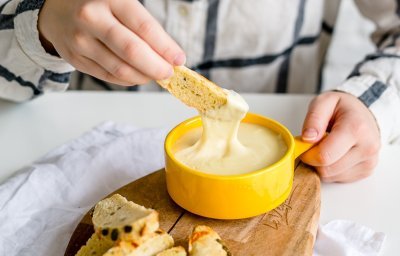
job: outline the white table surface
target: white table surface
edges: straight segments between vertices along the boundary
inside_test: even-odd
[[[50,150],[78,136],[103,121],[109,120],[136,125],[142,127],[171,127],[196,114],[167,93],[73,92],[48,94],[33,101],[21,104],[10,103],[0,100],[0,182],[22,167],[29,164]],[[400,249],[400,167],[400,146],[384,146],[381,152],[381,158],[376,171],[371,177],[355,183],[347,184],[322,184],[322,195],[321,224],[336,219],[348,219],[386,233],[388,237],[384,249],[384,255],[399,255]],[[294,134],[298,134],[307,108],[308,101],[313,97],[309,95],[259,95],[245,94],[244,98],[248,101],[251,111],[265,115],[275,119],[287,126]]]

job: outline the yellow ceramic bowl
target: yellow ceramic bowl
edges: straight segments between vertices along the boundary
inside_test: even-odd
[[[205,173],[191,168],[178,161],[174,156],[174,146],[177,140],[188,131],[194,128],[201,126],[201,120],[199,116],[185,121],[177,126],[167,135],[165,143],[166,179],[168,192],[172,199],[181,207],[193,213],[206,217],[220,219],[236,219],[252,217],[266,212],[280,205],[289,195],[292,187],[294,172],[294,162],[297,157],[312,146],[312,144],[303,142],[299,139],[294,137],[286,127],[274,120],[255,114],[249,113],[242,122],[258,124],[266,127],[280,134],[288,146],[288,149],[284,156],[277,162],[269,166],[259,170],[239,175],[223,176]]]

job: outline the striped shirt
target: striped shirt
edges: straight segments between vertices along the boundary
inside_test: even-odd
[[[318,93],[321,89],[321,73],[340,5],[340,0],[252,0],[248,1],[236,0],[143,0],[142,2],[149,11],[181,46],[187,54],[187,65],[211,79],[223,87],[241,92],[280,93]],[[362,13],[377,25],[372,37],[377,47],[377,51],[367,56],[354,69],[346,80],[336,89],[353,94],[361,100],[374,114],[380,128],[383,142],[393,142],[400,139],[400,0],[354,0]],[[37,28],[37,14],[43,0],[12,0],[8,1],[0,0],[0,90],[0,97],[18,101],[27,100],[48,90],[65,90],[72,67],[59,58],[47,54],[40,45]],[[140,91],[161,90],[156,84],[138,87]]]

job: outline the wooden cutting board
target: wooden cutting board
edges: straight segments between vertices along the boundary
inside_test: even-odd
[[[165,170],[160,170],[133,182],[123,187],[115,192],[138,204],[157,210],[160,214],[160,227],[173,236],[176,245],[181,245],[187,248],[187,238],[195,225],[207,225],[214,229],[222,238],[234,256],[249,255],[311,255],[317,230],[320,210],[320,181],[318,176],[310,167],[300,164],[295,171],[295,177],[292,192],[286,201],[274,210],[252,218],[237,220],[217,220],[205,218],[189,213],[175,204],[167,193],[165,181]],[[66,249],[65,256],[73,256],[94,232],[89,212],[84,217],[76,228]]]

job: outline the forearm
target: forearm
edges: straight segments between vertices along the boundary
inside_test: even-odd
[[[372,38],[377,47],[376,52],[366,56],[364,60],[357,65],[351,73],[348,79],[340,86],[336,89],[350,93],[358,97],[371,111],[374,115],[380,129],[382,142],[389,143],[400,140],[400,18],[397,12],[397,6],[394,0],[384,0],[380,1],[364,0],[357,0],[356,2],[364,15],[374,21],[377,28],[373,34]]]
[[[353,77],[351,77],[336,89],[353,94],[361,100],[370,110],[374,115],[380,129],[382,142],[387,143],[391,143],[400,139],[400,82],[399,75],[397,70],[400,70],[400,58],[390,57],[381,57],[376,59],[365,61]]]
[[[0,98],[16,101],[23,101],[28,100],[49,90],[65,90],[68,84],[69,74],[73,69],[70,65],[60,58],[49,54],[44,50],[40,42],[37,27],[38,12],[41,5],[41,1],[30,1],[13,0],[1,5],[0,12]]]

